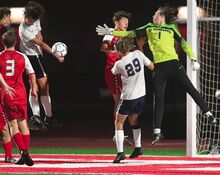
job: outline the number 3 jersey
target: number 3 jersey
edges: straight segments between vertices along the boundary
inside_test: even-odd
[[[5,101],[6,103],[21,104],[26,104],[27,98],[26,89],[23,80],[23,72],[25,71],[27,75],[35,73],[34,72],[34,71],[29,60],[26,55],[14,50],[5,50],[2,52],[0,52],[0,72],[2,75],[7,84],[11,87],[15,89],[15,95],[13,99],[12,99],[7,95],[5,95]]]
[[[145,81],[144,69],[144,65],[148,66],[151,62],[140,50],[136,50],[132,52],[131,52],[117,61],[111,71],[112,71],[113,74],[121,74],[122,84],[122,90],[121,99],[128,100],[136,99],[145,95],[146,94]]]

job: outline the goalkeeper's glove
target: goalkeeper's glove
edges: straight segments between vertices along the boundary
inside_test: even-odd
[[[191,60],[191,66],[193,71],[195,71],[200,69],[200,64],[195,60]]]
[[[96,27],[96,31],[98,35],[111,35],[113,30],[115,30],[110,28],[105,24],[104,23],[104,27],[99,25]]]

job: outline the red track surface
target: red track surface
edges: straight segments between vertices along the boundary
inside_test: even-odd
[[[131,159],[127,158],[119,164],[113,164],[112,162],[115,156],[109,155],[47,155],[43,154],[43,155],[36,154],[31,156],[35,162],[34,166],[30,167],[23,165],[17,165],[4,163],[0,160],[0,173],[8,173],[12,174],[19,173],[26,174],[24,173],[39,174],[103,174],[143,174],[154,175],[152,174],[161,175],[208,175],[206,174],[215,175],[220,174],[220,158],[198,158],[184,157],[147,156],[142,156],[135,159]],[[3,155],[1,155],[2,160],[3,160]]]

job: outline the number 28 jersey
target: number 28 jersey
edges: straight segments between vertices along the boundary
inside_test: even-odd
[[[145,80],[144,69],[144,65],[147,66],[152,62],[139,50],[134,50],[136,51],[131,52],[125,56],[120,60],[117,61],[111,71],[112,71],[113,74],[121,74],[122,84],[122,88],[121,99],[126,100],[131,100],[136,99],[145,95],[146,95]]]
[[[2,75],[7,84],[11,87],[15,89],[15,95],[13,99],[12,99],[8,96],[5,97],[5,101],[6,103],[15,104],[26,104],[27,99],[26,89],[23,80],[23,72],[25,71],[27,75],[35,73],[27,56],[17,51],[13,50],[5,50],[2,52],[0,52],[0,72]]]

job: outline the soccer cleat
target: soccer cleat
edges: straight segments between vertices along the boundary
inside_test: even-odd
[[[126,148],[129,148],[133,146],[133,144],[128,138],[128,136],[124,136],[124,143],[123,143]]]
[[[40,116],[34,115],[30,118],[30,121],[28,123],[29,128],[32,130],[38,130],[43,131],[47,130],[47,128],[42,120]]]
[[[141,147],[138,147],[134,149],[132,153],[129,157],[130,158],[135,158],[141,155],[143,155],[143,153],[141,149]]]
[[[153,134],[152,146],[153,145],[154,145],[158,143],[158,142],[164,138],[164,136],[160,133],[156,133],[158,134]]]
[[[44,124],[50,126],[57,127],[61,127],[62,125],[63,124],[59,122],[53,117],[45,117],[44,120]]]
[[[7,163],[15,163],[16,161],[17,160],[11,157],[5,157],[5,158],[4,162]]]
[[[213,125],[215,125],[217,122],[217,120],[213,115],[207,114],[204,115],[208,118],[208,121]]]
[[[25,150],[21,150],[20,153],[21,155],[19,159],[15,164],[20,165],[26,164],[28,166],[33,166],[34,164],[34,162],[29,155],[29,153]]]
[[[120,163],[120,161],[125,159],[125,155],[124,152],[119,152],[121,153],[117,153],[117,155],[114,160],[113,163]]]

